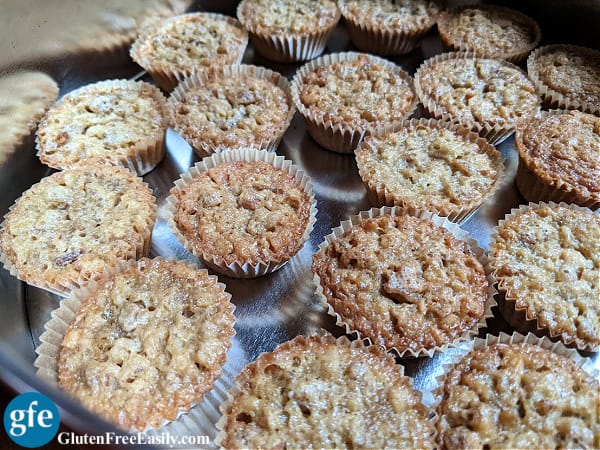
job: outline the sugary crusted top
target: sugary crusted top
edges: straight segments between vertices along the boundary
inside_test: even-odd
[[[360,54],[357,59],[340,61],[332,64],[321,66],[304,76],[299,87],[299,96],[302,103],[310,112],[325,122],[352,128],[365,128],[405,117],[411,112],[416,98],[410,77],[403,71],[398,72],[372,60],[366,54]]]
[[[598,275],[600,270],[600,215],[563,207],[545,206],[531,209],[512,216],[498,228],[490,246],[490,256],[498,277],[507,291],[507,298],[515,298],[517,307],[526,308],[530,317],[536,318],[541,327],[549,328],[551,332],[563,335],[566,340],[579,339],[591,346],[598,346],[600,342],[600,283]]]
[[[591,49],[568,47],[559,47],[539,55],[532,61],[538,71],[539,77],[543,84],[572,100],[596,105],[600,104],[600,51]]]
[[[499,123],[513,125],[521,118],[534,114],[539,108],[540,101],[531,82],[524,73],[501,61],[491,59],[469,58],[451,58],[435,62],[427,67],[420,68],[419,82],[425,96],[432,99],[434,103],[453,118],[463,123]]]
[[[440,449],[471,448],[596,448],[600,440],[600,427],[598,423],[598,383],[569,359],[536,346],[525,344],[498,344],[476,350],[464,357],[451,371],[444,382],[443,399],[437,410],[441,417],[438,423]]]
[[[524,52],[531,48],[537,38],[536,31],[532,19],[516,11],[507,8],[488,5],[484,7],[463,7],[443,14],[439,22],[441,33],[447,37],[452,45],[473,51],[485,56],[501,58],[516,52]]]
[[[202,67],[212,65],[224,65],[238,63],[245,49],[247,37],[242,28],[233,24],[233,19],[200,13],[191,13],[182,15],[165,21],[154,31],[150,33],[133,56],[143,67],[155,65],[165,65],[180,70],[188,70],[193,67]]]
[[[392,217],[388,215],[363,220],[335,240],[314,256],[312,269],[320,278],[320,283],[328,302],[351,328],[370,338],[374,344],[397,349],[402,352],[408,349],[415,351],[434,348],[452,342],[474,327],[484,314],[488,285],[484,268],[469,245],[453,236],[451,232],[427,219],[405,216]]]
[[[0,236],[0,249],[17,271],[20,278],[30,283],[69,286],[71,281],[82,279],[98,279],[108,265],[112,265],[116,259],[127,259],[141,256],[144,238],[149,237],[155,218],[155,200],[151,192],[141,179],[124,169],[106,165],[81,165],[75,168],[53,174],[24,192],[4,221]]]
[[[277,138],[283,133],[291,106],[290,100],[284,90],[269,80],[251,76],[239,76],[224,78],[210,78],[206,83],[196,86],[185,93],[182,99],[173,105],[171,113],[172,124],[194,147],[200,148],[202,143],[215,147],[227,147],[264,144]]]
[[[49,110],[38,130],[37,137],[41,160],[52,167],[60,169],[74,165],[89,157],[99,157],[118,162],[119,157],[133,156],[140,143],[153,144],[162,139],[167,126],[165,114],[164,98],[157,88],[145,82],[108,81],[86,86],[66,95]]]
[[[293,176],[263,161],[221,163],[198,176],[185,186],[171,190],[179,202],[173,220],[191,246],[194,254],[220,258],[227,264],[235,262],[255,264],[259,262],[284,261],[297,253],[303,245],[302,237],[310,221],[310,198]]]
[[[230,297],[216,279],[181,262],[144,259],[133,267],[117,274],[102,283],[83,303],[63,339],[59,360],[59,382],[62,387],[89,408],[125,430],[132,428],[142,430],[147,426],[157,427],[166,419],[174,421],[180,408],[189,409],[212,385],[221,372],[233,333],[233,307],[229,301]]]
[[[227,422],[224,429],[226,433],[223,448],[323,448],[434,448],[427,422],[427,412],[420,402],[420,397],[392,360],[380,352],[314,337],[306,338],[300,337],[277,348],[274,352],[261,355],[258,360],[247,366],[237,380],[240,391],[226,410]]]
[[[307,35],[333,26],[339,19],[339,12],[335,2],[328,0],[244,0],[240,5],[238,16],[244,27],[257,34],[270,35]]]
[[[554,185],[565,185],[583,199],[592,199],[600,203],[600,118],[577,111],[572,111],[567,113],[546,115],[542,118],[533,118],[527,121],[518,129],[517,148],[528,168],[547,183]]]
[[[466,136],[438,125],[415,124],[404,128],[397,132],[378,137],[368,136],[356,151],[356,158],[361,176],[365,182],[392,195],[398,205],[411,206],[422,209],[434,209],[440,211],[452,210],[483,200],[499,176],[497,164],[501,157],[493,148],[487,147]]]
[[[340,8],[343,16],[357,23],[366,25],[374,28],[392,31],[399,31],[423,28],[430,26],[434,23],[434,14],[438,11],[436,6],[431,0],[397,0],[393,1],[385,0],[345,0],[340,2]]]

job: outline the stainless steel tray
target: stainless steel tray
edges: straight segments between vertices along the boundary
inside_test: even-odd
[[[222,377],[204,401],[196,407],[196,418],[183,420],[187,428],[199,435],[208,435],[212,441],[216,433],[214,425],[219,416],[218,408],[235,376],[245,364],[284,341],[323,327],[336,335],[344,334],[331,317],[316,304],[310,269],[312,255],[325,236],[344,219],[370,207],[352,155],[341,155],[325,150],[313,141],[306,133],[302,116],[296,115],[277,152],[301,167],[312,179],[318,203],[317,222],[310,239],[298,255],[279,271],[257,279],[241,280],[218,276],[226,284],[236,308],[236,336]],[[52,396],[61,407],[62,420],[79,431],[111,430],[111,427],[80,407],[56,389],[35,378],[32,365],[35,348],[53,309],[58,306],[60,298],[39,289],[21,284],[3,269],[0,273],[0,287],[3,311],[0,317],[0,377],[19,391],[35,389]],[[167,134],[167,156],[156,169],[144,177],[153,189],[158,201],[158,219],[153,232],[151,256],[159,255],[194,261],[198,261],[179,244],[167,227],[163,213],[164,201],[174,181],[198,159],[186,142],[170,129]],[[506,160],[506,180],[494,198],[462,225],[483,248],[487,248],[492,229],[511,209],[525,202],[518,194],[514,182],[518,159],[512,137],[497,147]],[[0,169],[0,213],[4,214],[17,196],[49,171],[35,157],[32,138]],[[428,390],[441,372],[441,365],[454,352],[450,349],[447,354],[436,354],[433,358],[407,359],[399,361],[414,378],[416,387],[422,390]],[[414,52],[393,60],[412,74],[424,59],[443,51],[437,33],[431,33]],[[133,74],[136,68],[131,63],[91,75],[85,70],[65,78],[61,93],[93,80]],[[299,65],[283,65],[275,64],[255,54],[250,46],[243,61],[276,69],[291,78]],[[330,41],[328,52],[343,51],[353,49],[344,26],[340,24]],[[511,330],[494,308],[495,318],[489,321],[488,331],[494,333]],[[593,358],[598,368],[600,362],[597,355]]]

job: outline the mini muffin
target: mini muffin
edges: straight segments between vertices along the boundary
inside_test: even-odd
[[[308,132],[319,144],[328,149],[344,153],[352,152],[366,133],[374,133],[382,127],[409,117],[418,103],[411,77],[399,67],[384,59],[361,53],[347,52],[327,55],[310,62],[298,70],[292,82],[292,94],[298,110],[305,118]]]
[[[516,63],[521,61],[540,43],[541,33],[538,24],[531,18],[515,10],[495,5],[471,5],[462,6],[443,12],[438,19],[438,29],[443,44],[452,50],[473,52],[482,57],[504,59]]]
[[[330,0],[242,0],[237,9],[237,16],[243,26],[249,33],[254,49],[264,57],[279,62],[296,62],[312,59],[323,53],[329,37],[335,28],[340,18],[340,13],[335,2]]]
[[[233,306],[230,302],[230,296],[214,276],[209,276],[206,270],[198,270],[182,262],[144,258],[103,279],[91,290],[75,292],[67,303],[78,306],[72,310],[61,306],[58,315],[67,318],[68,328],[61,332],[62,343],[55,348],[56,355],[49,355],[48,345],[44,351],[53,362],[52,368],[60,386],[89,409],[122,429],[142,431],[176,419],[181,412],[186,412],[208,392],[221,373],[234,331]],[[56,328],[59,322],[55,319],[48,329]]]
[[[457,222],[465,221],[482,203],[496,192],[503,178],[504,172],[503,158],[497,150],[483,139],[463,127],[431,119],[410,120],[395,131],[379,136],[367,136],[356,150],[356,160],[359,172],[372,203],[377,206],[399,206],[414,210],[429,210]]]
[[[233,277],[249,278],[269,273],[281,267],[300,250],[308,239],[316,218],[316,204],[309,178],[283,157],[261,150],[246,148],[225,151],[206,158],[184,174],[172,189],[168,200],[168,223],[174,233],[187,249],[214,270]]]
[[[446,376],[442,389],[442,400],[438,407],[438,445],[441,450],[457,449],[528,448],[598,448],[600,444],[600,428],[598,424],[598,381],[573,360],[537,345],[527,344],[506,344],[498,343],[476,348],[454,365]]]
[[[520,331],[542,333],[583,350],[597,351],[600,343],[600,281],[598,276],[600,269],[600,215],[587,209],[565,204],[541,203],[522,207],[511,211],[494,231],[489,247],[490,263],[494,276],[498,281],[498,289],[506,295],[501,305],[501,311],[509,323]]]
[[[373,343],[394,351],[401,357],[431,356],[436,351],[441,351],[458,342],[471,338],[490,316],[493,291],[485,269],[486,260],[482,249],[455,225],[431,214],[422,213],[420,217],[409,215],[401,209],[384,208],[363,213],[344,223],[327,238],[313,258],[312,269],[318,294],[338,321],[350,333],[356,332]]]
[[[320,337],[298,337],[281,345],[272,352],[263,354],[255,361],[246,366],[236,380],[236,385],[230,393],[230,399],[222,407],[223,416],[216,426],[222,430],[216,441],[223,449],[258,448],[393,448],[413,449],[433,448],[432,430],[428,422],[428,412],[421,402],[421,394],[413,388],[411,379],[403,375],[403,367],[394,363],[394,359],[375,346],[365,347],[359,340],[351,343],[345,338],[335,339],[330,335]]]
[[[37,126],[39,121],[58,96],[59,89],[55,81],[47,75],[41,72],[17,72],[0,78],[0,165],[4,162]]]
[[[119,261],[135,259],[147,254],[156,213],[155,199],[149,187],[139,178],[125,169],[93,161],[46,177],[23,193],[13,206],[0,227],[0,259],[11,274],[30,284],[63,295],[91,280],[98,280],[106,270],[117,265]]]
[[[171,96],[168,103],[171,126],[190,143],[198,155],[203,156],[227,148],[246,146],[275,150],[293,117],[295,110],[291,96],[290,85],[286,78],[278,73],[260,67],[247,65],[214,68],[197,72],[180,84]]]
[[[55,169],[63,169],[71,167],[89,158],[99,158],[106,159],[142,175],[153,169],[163,158],[165,151],[163,143],[167,125],[165,99],[157,87],[141,81],[109,80],[85,86],[67,94],[50,109],[39,126],[36,143],[39,157],[42,162]]]
[[[133,60],[150,73],[156,83],[165,91],[170,91],[184,78],[190,75],[193,71],[213,65],[217,66],[237,64],[241,62],[249,38],[236,19],[214,13],[188,13],[158,22],[154,22],[143,28],[130,50],[130,54]]]
[[[427,60],[420,66],[415,75],[415,86],[419,98],[430,115],[464,125],[476,132],[493,144],[499,143],[512,134],[518,122],[523,118],[537,114],[540,108],[540,101],[536,94],[534,86],[525,73],[513,64],[501,60],[478,58],[469,53],[456,52],[437,55]]]
[[[385,56],[390,55],[399,55],[407,53],[414,49],[419,41],[435,24],[439,8],[433,0],[339,0],[339,7],[352,41],[360,50]]]
[[[515,144],[520,156],[518,174],[516,180],[520,192],[528,201],[563,201],[589,207],[593,209],[600,207],[600,117],[576,111],[566,112],[553,111],[555,112],[543,114],[541,118],[530,118],[519,125],[515,137]]]

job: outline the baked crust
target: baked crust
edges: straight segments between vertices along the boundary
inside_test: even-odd
[[[5,265],[21,279],[27,283],[64,293],[88,281],[99,279],[107,268],[115,267],[118,261],[138,258],[147,253],[156,213],[155,199],[147,185],[140,179],[125,169],[96,162],[91,162],[46,177],[23,193],[6,216],[0,230],[0,249]]]
[[[396,0],[392,1],[386,0],[341,0],[338,5],[344,18],[367,28],[380,30],[387,33],[400,32],[415,32],[430,28],[435,24],[435,20],[438,9],[436,4],[429,0]]]
[[[432,220],[405,215],[385,215],[361,220],[350,229],[332,240],[313,257],[312,270],[317,276],[327,302],[348,326],[373,342],[402,353],[409,350],[414,354],[446,345],[458,340],[484,317],[489,285],[484,268],[469,244],[453,236],[449,230],[434,224]]]
[[[263,161],[234,161],[222,163],[196,176],[180,187],[173,188],[171,192],[177,202],[173,216],[175,224],[188,243],[191,252],[204,258],[216,258],[228,265],[234,263],[255,265],[259,263],[279,262],[288,260],[300,250],[304,243],[303,237],[309,225],[311,216],[311,199],[294,176]]]
[[[331,335],[324,337],[297,337],[269,353],[262,354],[256,361],[247,365],[237,379],[232,398],[223,406],[224,420],[221,447],[227,448],[434,448],[425,408],[421,403],[420,394],[413,388],[410,378],[404,376],[401,366],[396,365],[391,357],[375,346],[366,347],[359,341],[351,343],[346,338],[334,339]]]
[[[552,337],[561,337],[566,344],[574,341],[582,347],[597,348],[600,343],[600,284],[598,277],[600,266],[600,216],[584,209],[575,209],[564,204],[558,205],[540,204],[519,210],[502,221],[493,234],[489,253],[494,275],[499,281],[499,289],[506,292],[506,299],[514,303],[514,308],[525,311],[528,320],[536,320],[539,328],[548,330]]]
[[[597,448],[600,441],[600,429],[598,423],[598,382],[569,359],[537,346],[526,344],[495,344],[471,352],[455,365],[447,375],[443,387],[443,397],[438,408],[438,443],[442,449],[465,448]]]
[[[125,430],[158,427],[166,420],[175,420],[180,412],[188,410],[210,389],[221,373],[234,331],[233,307],[229,295],[215,277],[182,262],[143,258],[132,266],[105,279],[86,297],[66,332],[61,347],[58,365],[58,379],[61,386],[90,409]]]

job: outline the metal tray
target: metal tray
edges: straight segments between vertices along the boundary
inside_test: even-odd
[[[222,377],[203,402],[196,406],[194,418],[182,418],[186,427],[198,435],[208,435],[212,441],[216,433],[214,425],[219,416],[218,408],[234,378],[245,364],[255,359],[260,353],[274,349],[278,344],[299,335],[323,328],[338,336],[344,333],[316,302],[310,269],[312,255],[329,231],[351,215],[370,208],[365,189],[358,173],[353,155],[342,155],[323,149],[307,135],[301,115],[296,115],[276,152],[301,167],[312,179],[318,204],[317,222],[309,241],[289,263],[277,272],[257,279],[242,280],[219,276],[236,306],[236,336]],[[60,298],[45,291],[25,285],[0,269],[0,282],[3,312],[0,316],[0,377],[18,391],[37,390],[51,396],[61,408],[62,420],[77,431],[88,432],[115,431],[112,427],[82,408],[58,390],[35,377],[32,363],[35,357],[34,350],[53,309],[57,308]],[[163,213],[164,201],[175,179],[198,160],[187,143],[170,129],[166,139],[168,151],[163,163],[143,178],[153,189],[158,201],[158,218],[153,233],[151,256],[159,255],[193,261],[198,261],[180,245],[167,227]],[[494,197],[461,226],[486,250],[493,227],[512,209],[526,202],[519,195],[514,184],[518,158],[512,137],[497,147],[506,160],[506,180]],[[52,173],[36,160],[33,142],[31,137],[0,169],[0,214],[4,214],[20,193],[43,176]],[[133,76],[137,68],[130,62],[100,71],[92,71],[80,64],[77,71],[62,76],[61,94],[87,82],[120,76],[149,79],[143,72]],[[399,361],[414,378],[416,388],[426,391],[433,385],[442,365],[453,353],[452,349],[444,354],[436,354],[431,358],[405,359]],[[411,54],[392,59],[412,75],[423,60],[443,50],[436,32],[431,32]],[[285,65],[275,64],[255,54],[250,46],[243,61],[272,68],[291,78],[299,65]],[[340,24],[329,41],[328,52],[354,50],[344,26]],[[494,309],[495,317],[481,334],[512,330]],[[595,354],[594,359],[596,367],[600,367],[600,361]]]

